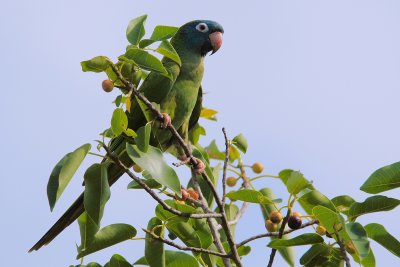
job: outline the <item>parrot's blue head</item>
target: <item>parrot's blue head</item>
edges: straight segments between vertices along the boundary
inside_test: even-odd
[[[205,20],[196,20],[187,23],[180,27],[177,33],[175,34],[174,39],[177,39],[183,42],[183,44],[186,48],[194,51],[198,53],[202,56],[205,56],[208,52],[212,51],[212,54],[216,52],[220,48],[222,44],[222,35],[224,32],[223,27],[215,21]]]

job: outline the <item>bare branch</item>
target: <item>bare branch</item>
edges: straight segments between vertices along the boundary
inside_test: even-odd
[[[226,179],[227,169],[229,157],[229,153],[230,145],[227,136],[225,128],[222,128],[222,131],[224,135],[225,141],[225,156],[223,170],[222,185],[223,189],[222,198],[222,206],[225,206],[226,194]]]
[[[161,236],[157,236],[156,234],[151,231],[150,231],[147,229],[141,229],[145,232],[150,235],[151,235],[152,238],[181,250],[185,251],[189,251],[203,253],[214,255],[224,258],[228,258],[232,255],[228,254],[222,253],[205,249],[201,248],[193,247],[189,247],[181,246],[167,239],[162,238]]]
[[[244,240],[236,245],[238,247],[242,246],[254,240],[266,237],[279,236],[279,232],[270,232],[266,233],[257,235],[254,236]],[[312,220],[301,225],[299,229],[289,229],[284,231],[283,234],[284,235],[288,234],[297,230],[310,226],[314,224],[318,224],[320,222],[317,220]]]
[[[138,183],[146,192],[150,194],[150,196],[163,206],[164,209],[174,214],[182,217],[198,219],[207,218],[215,218],[222,217],[222,215],[217,213],[209,212],[211,213],[199,214],[195,214],[182,212],[171,207],[167,204],[160,198],[159,198],[155,192],[138,177],[133,174],[119,159],[118,157],[113,154],[107,146],[103,144],[102,147],[106,150],[107,154],[112,161],[119,167],[127,173],[129,177],[130,177]]]
[[[213,237],[213,241],[218,250],[222,253],[226,253],[221,241],[220,236],[218,232],[218,226],[214,220],[210,218],[207,218],[207,222],[210,228],[211,233]],[[212,211],[210,210],[202,192],[200,186],[198,182],[196,173],[192,168],[191,170],[192,174],[192,178],[194,187],[199,193],[200,198],[201,202],[201,206],[204,212],[208,212]],[[229,259],[227,259],[223,258],[224,265],[227,267],[231,267],[231,263]]]

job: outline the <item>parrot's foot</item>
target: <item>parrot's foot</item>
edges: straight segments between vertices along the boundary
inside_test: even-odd
[[[161,113],[163,117],[163,122],[161,126],[162,129],[166,129],[167,127],[171,125],[171,120],[170,116],[166,113]]]
[[[196,174],[200,175],[205,171],[205,167],[206,167],[204,163],[199,159],[195,157],[192,158],[196,161],[196,167],[195,165],[194,169],[196,173]],[[177,167],[190,163],[190,158],[188,157],[184,154],[180,155],[179,154],[178,159],[181,161],[178,163],[173,163],[174,166]]]

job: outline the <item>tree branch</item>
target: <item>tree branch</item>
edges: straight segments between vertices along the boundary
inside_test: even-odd
[[[169,245],[174,247],[180,250],[196,252],[209,254],[218,256],[224,258],[228,258],[232,255],[228,254],[222,253],[205,249],[201,248],[193,247],[187,247],[181,246],[167,239],[162,238],[161,236],[157,236],[156,234],[151,231],[150,231],[147,229],[141,229],[145,232],[150,235],[151,235],[152,238]]]
[[[129,177],[136,181],[148,194],[160,204],[161,204],[164,209],[176,215],[187,218],[201,219],[204,218],[215,218],[222,217],[222,215],[217,213],[209,212],[211,213],[199,214],[195,214],[182,212],[171,207],[167,204],[160,198],[159,198],[155,192],[138,177],[133,174],[119,159],[118,157],[113,154],[107,146],[103,144],[102,147],[105,149],[108,156],[112,161],[126,173],[127,173]]]
[[[257,235],[254,236],[244,240],[236,245],[238,247],[242,246],[254,240],[266,237],[279,236],[279,232],[270,232],[266,233]],[[320,222],[317,220],[312,220],[301,225],[299,229],[289,229],[284,231],[283,234],[284,235],[288,234],[297,230],[310,226],[314,224],[318,224]]]
[[[335,235],[337,239],[337,242],[340,248],[340,251],[342,255],[342,257],[346,264],[346,267],[351,267],[350,260],[347,254],[345,249],[345,245],[342,239],[341,239],[335,224],[334,223],[333,227]]]
[[[213,237],[213,241],[218,250],[222,253],[226,253],[224,248],[220,239],[220,236],[218,232],[218,227],[215,221],[216,220],[210,219],[212,218],[207,218],[207,222],[210,228],[211,233]],[[191,170],[193,183],[194,187],[199,193],[200,200],[201,202],[201,206],[204,212],[208,212],[212,210],[210,210],[202,192],[200,186],[198,182],[196,173],[192,168]],[[222,259],[226,267],[231,267],[231,263],[229,259],[223,258]]]
[[[225,141],[225,148],[226,146],[225,152],[225,156],[223,169],[222,186],[223,190],[222,197],[222,206],[225,206],[226,194],[226,183],[227,169],[229,157],[229,153],[230,145],[227,136],[225,128],[222,128],[222,131],[224,135]]]

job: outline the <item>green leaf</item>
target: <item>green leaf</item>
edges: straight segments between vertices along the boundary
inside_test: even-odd
[[[151,123],[149,122],[144,126],[140,127],[137,132],[137,137],[135,140],[137,147],[143,152],[147,152],[149,146],[151,130]]]
[[[276,248],[295,246],[308,245],[312,244],[321,243],[324,241],[322,237],[317,234],[311,233],[307,233],[294,237],[295,238],[285,240],[281,239],[276,239],[271,241],[268,245],[268,247],[272,248]]]
[[[337,211],[338,211],[348,216],[348,211],[350,207],[355,201],[353,198],[347,195],[343,195],[335,197],[331,200],[336,207]]]
[[[196,231],[197,234],[201,243],[201,247],[207,249],[213,242],[213,237],[210,229],[206,219],[195,219],[191,218],[190,217],[189,222]],[[198,213],[201,213],[201,208],[198,208]]]
[[[131,129],[127,128],[129,129],[127,129],[123,132],[128,136],[134,138],[138,137],[137,136],[137,133]]]
[[[385,227],[377,223],[371,223],[363,227],[366,231],[369,238],[374,240],[385,248],[392,253],[398,257],[400,257],[400,242],[385,229]]]
[[[178,216],[166,210],[159,204],[156,206],[156,210],[155,212],[157,217],[162,220],[164,221],[177,220],[188,221],[188,218]],[[166,201],[165,199],[165,203],[171,207],[182,212],[189,213],[196,213],[196,209],[190,205],[177,203],[176,201],[171,199],[167,199]]]
[[[375,257],[373,253],[372,249],[370,249],[369,253],[366,257],[362,258],[361,262],[362,266],[367,267],[375,267],[376,265]]]
[[[52,211],[57,201],[69,183],[71,179],[91,148],[91,144],[85,144],[73,151],[65,155],[56,165],[52,171],[47,185],[47,194],[51,212]]]
[[[111,128],[116,137],[117,136],[121,135],[124,132],[126,131],[128,124],[128,120],[127,116],[123,110],[124,109],[118,108],[116,108],[113,113],[112,115],[111,122]]]
[[[220,151],[217,145],[215,140],[214,140],[206,147],[205,148],[206,151],[209,156],[209,158],[219,160],[224,160],[225,158],[225,153]]]
[[[244,153],[246,153],[248,146],[247,140],[246,139],[243,134],[238,134],[240,135],[235,136],[232,141],[235,146],[241,151]]]
[[[191,144],[196,145],[198,142],[200,138],[200,135],[206,135],[206,130],[201,126],[198,123],[190,130],[189,135],[189,139],[191,143]]]
[[[155,180],[153,179],[141,179],[147,186],[153,189],[157,189],[162,187],[162,185]],[[134,180],[130,182],[127,187],[129,189],[144,189]]]
[[[374,194],[390,190],[395,188],[400,187],[400,162],[397,162],[390,165],[381,168],[377,170],[373,173],[371,175],[364,183],[360,188],[363,192]]]
[[[352,241],[356,249],[358,255],[362,258],[367,257],[369,253],[370,249],[369,241],[368,238],[367,233],[360,223],[354,222],[350,222],[345,225],[345,229],[348,235]]]
[[[285,169],[281,171],[280,171],[278,175],[281,179],[284,184],[286,185],[287,181],[294,170],[290,169]]]
[[[175,35],[175,34],[179,28],[178,27],[161,25],[157,25],[154,29],[152,34],[150,38],[152,40],[159,41],[166,40],[170,38]]]
[[[100,222],[103,215],[104,207],[106,203],[110,197],[110,190],[108,180],[107,165],[97,163],[90,166],[87,170],[84,175],[85,186],[84,201],[84,206],[87,213],[92,220],[98,225],[100,225]]]
[[[260,192],[256,190],[248,189],[243,189],[236,191],[232,191],[226,194],[226,197],[230,198],[232,200],[239,200],[247,202],[263,204],[270,204],[275,203],[267,197],[266,197]]]
[[[335,212],[336,212],[336,208],[333,204],[327,197],[317,190],[313,190],[301,196],[298,200],[299,203],[306,212],[307,214],[311,214],[314,207],[320,205],[328,208]]]
[[[78,218],[78,222],[80,231],[81,241],[81,245],[78,247],[78,251],[82,251],[86,249],[91,244],[93,240],[95,235],[98,231],[100,229],[98,224],[97,224],[88,216],[87,212],[83,212]]]
[[[309,264],[315,257],[322,256],[329,254],[329,248],[326,244],[322,243],[323,244],[320,243],[312,245],[310,249],[306,251],[300,259],[300,264],[305,265]]]
[[[130,21],[127,28],[126,32],[126,36],[129,42],[134,45],[137,45],[141,39],[145,34],[145,31],[144,24],[147,18],[147,15],[143,15],[141,16],[136,18]]]
[[[217,111],[216,110],[203,107],[201,110],[200,117],[210,120],[216,121],[217,119],[215,115],[219,112]]]
[[[185,245],[190,246],[197,247],[201,247],[201,242],[198,235],[197,236],[196,230],[192,227],[190,223],[182,221],[175,220],[171,220],[167,222],[166,226],[169,231],[174,233]]]
[[[146,51],[136,48],[131,48],[124,54],[127,58],[132,60],[140,67],[147,70],[152,71],[158,72],[162,74],[168,74],[167,70],[165,68],[159,59]]]
[[[239,256],[244,256],[248,255],[251,251],[251,247],[249,246],[242,246],[237,249],[238,251]]]
[[[171,189],[180,196],[181,195],[180,186],[180,182],[178,177],[175,171],[170,166],[165,163],[161,150],[153,146],[149,146],[146,153],[142,152],[136,145],[128,144],[127,142],[126,146],[127,152],[130,158],[138,165],[149,172],[153,179],[154,179],[161,184]]]
[[[150,234],[146,233],[145,250],[145,257],[150,266],[155,267],[162,267],[166,266],[165,264],[165,260],[164,243],[160,241],[153,239]],[[162,221],[155,217],[151,218],[148,223],[147,229],[153,232],[158,236],[163,237]]]
[[[177,251],[172,251],[166,250],[165,252],[166,266],[171,267],[199,267],[199,265],[196,259],[192,256],[183,252]]]
[[[295,253],[294,248],[290,247],[283,247],[278,249],[278,251],[286,262],[287,262],[289,266],[294,266],[295,264]],[[261,210],[264,218],[264,222],[268,219],[271,212],[276,210],[276,205],[270,204],[260,204]],[[270,199],[274,199],[275,198],[275,194],[273,192],[270,188],[264,188],[259,191],[264,195],[264,196]],[[282,239],[290,239],[290,234],[285,234],[287,235],[282,236]],[[277,237],[271,237],[270,236],[271,240],[277,239]]]
[[[103,267],[98,263],[95,262],[91,262],[87,264],[86,267]]]
[[[378,196],[373,196],[368,198],[363,202],[362,203],[356,202],[353,203],[350,207],[348,214],[350,220],[354,220],[359,216],[369,213],[377,212],[386,211],[392,210],[400,204],[400,200],[392,198],[389,198],[385,196],[377,195]]]
[[[95,234],[93,242],[85,250],[78,252],[77,259],[82,257],[116,244],[130,239],[136,236],[137,231],[133,226],[126,224],[112,224],[103,228]]]
[[[323,206],[317,206],[312,209],[312,213],[315,217],[315,218],[319,220],[320,224],[321,225],[325,227],[329,233],[334,233],[335,231],[333,227],[335,225],[343,224],[344,220],[343,219],[339,214],[335,212],[330,209]]]
[[[180,66],[181,66],[181,62],[180,58],[178,54],[174,48],[170,43],[170,42],[163,40],[159,46],[155,51],[168,58],[172,60],[178,64]]]
[[[155,40],[147,39],[142,39],[139,43],[139,48],[144,48],[154,43],[155,42],[156,42]],[[128,49],[131,48],[130,46]]]
[[[109,262],[109,267],[132,267],[132,265],[122,256],[118,254],[114,254],[111,258]]]
[[[298,193],[302,190],[306,188],[310,185],[309,181],[304,178],[303,174],[297,171],[293,171],[290,175],[286,182],[287,189],[289,193],[293,194],[297,194]]]
[[[88,71],[97,73],[105,71],[110,67],[112,63],[111,62],[107,57],[103,56],[98,56],[89,60],[81,62],[82,71],[84,72],[88,72]]]

